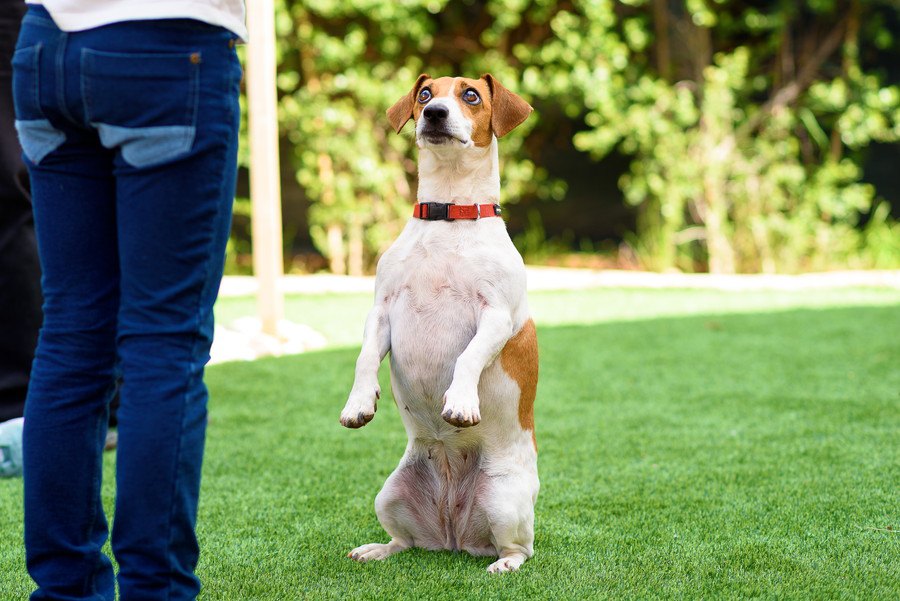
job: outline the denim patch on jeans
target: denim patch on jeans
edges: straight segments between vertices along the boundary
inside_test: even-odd
[[[65,134],[54,127],[44,116],[40,109],[38,92],[39,70],[39,63],[41,52],[41,43],[34,46],[16,49],[11,62],[14,69],[13,86],[19,92],[15,101],[16,115],[15,125],[25,155],[37,164],[48,154],[60,146],[65,140]]]
[[[222,273],[236,177],[240,68],[234,49],[235,36],[224,29],[189,20],[133,21],[70,33],[59,30],[43,7],[31,5],[25,16],[14,61],[14,96],[18,127],[31,180],[36,228],[43,272],[44,314],[25,410],[24,459],[26,567],[38,586],[32,599],[115,599],[112,563],[101,551],[109,533],[100,493],[108,403],[121,373],[115,514],[111,545],[119,564],[118,584],[122,599],[193,599],[200,589],[195,572],[199,551],[195,532],[208,396],[202,377],[213,335],[213,307]]]

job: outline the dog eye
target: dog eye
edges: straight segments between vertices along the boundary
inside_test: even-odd
[[[427,88],[423,88],[419,93],[418,98],[418,102],[423,104],[429,101],[432,97],[432,92]]]
[[[472,105],[476,105],[481,102],[481,98],[475,90],[471,89],[467,89],[462,95],[462,99],[467,103]]]

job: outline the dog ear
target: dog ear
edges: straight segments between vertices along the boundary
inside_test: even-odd
[[[413,109],[415,105],[419,90],[424,82],[430,78],[428,74],[423,73],[417,79],[414,85],[409,93],[401,98],[391,107],[386,112],[387,117],[391,125],[395,130],[399,134],[406,122],[413,117]]]
[[[491,120],[491,127],[497,138],[504,136],[520,124],[529,116],[533,109],[526,101],[506,88],[490,74],[486,74],[481,77],[486,81],[491,92],[492,111]]]

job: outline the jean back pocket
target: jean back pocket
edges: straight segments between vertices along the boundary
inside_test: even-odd
[[[31,161],[36,164],[40,163],[44,157],[62,144],[66,138],[65,134],[55,128],[45,116],[40,106],[40,71],[41,43],[32,46],[16,49],[11,62],[13,67],[13,99],[15,111],[15,125],[24,154]]]
[[[188,153],[195,139],[199,88],[200,53],[161,54],[141,53],[113,53],[84,49],[81,57],[83,96],[87,120],[98,132],[102,145],[119,149],[123,160],[133,167],[142,168],[168,162]]]

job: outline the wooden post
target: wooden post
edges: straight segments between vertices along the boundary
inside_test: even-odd
[[[246,84],[248,103],[248,126],[250,150],[250,180],[253,268],[258,284],[257,305],[263,333],[276,336],[278,323],[284,315],[284,302],[280,284],[283,273],[281,203],[278,134],[274,14],[273,0],[250,0],[247,4],[247,21],[249,36],[247,47]]]

